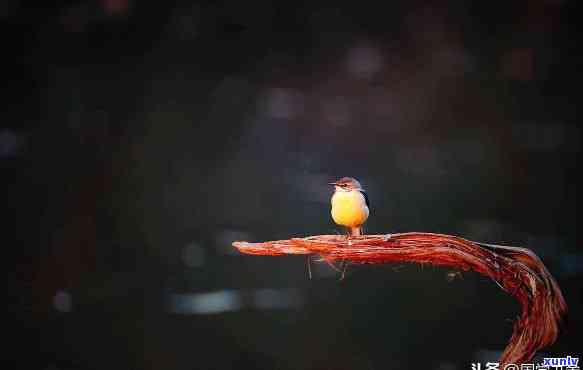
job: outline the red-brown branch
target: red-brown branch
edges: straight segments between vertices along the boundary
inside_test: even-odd
[[[568,309],[559,287],[540,259],[530,249],[493,245],[474,242],[458,237],[439,234],[414,232],[409,233],[382,235],[369,235],[347,239],[343,236],[333,235],[324,235],[265,242],[260,243],[234,242],[233,246],[243,253],[259,255],[318,254],[328,261],[343,260],[359,263],[415,262],[450,267],[462,270],[472,270],[492,278],[509,294],[516,298],[521,305],[522,313],[514,325],[512,336],[500,359],[501,364],[515,363],[520,364],[531,360],[538,350],[555,342],[558,336],[560,324]]]

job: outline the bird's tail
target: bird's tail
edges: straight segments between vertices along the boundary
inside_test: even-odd
[[[360,226],[356,227],[350,227],[349,230],[350,236],[361,236],[362,234],[362,227]]]

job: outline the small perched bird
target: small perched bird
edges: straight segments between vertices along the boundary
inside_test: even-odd
[[[344,177],[329,184],[334,186],[335,191],[331,199],[331,214],[333,219],[336,224],[346,227],[348,232],[349,236],[358,236],[362,234],[362,230],[361,226],[365,223],[369,215],[369,201],[366,193],[359,182],[355,179],[350,177]]]

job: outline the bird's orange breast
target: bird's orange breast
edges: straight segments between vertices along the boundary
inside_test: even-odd
[[[331,214],[334,222],[340,225],[348,227],[357,227],[363,224],[367,219],[369,215],[369,211],[364,197],[360,192],[355,190],[356,191],[338,191],[333,194],[331,201],[332,205]]]

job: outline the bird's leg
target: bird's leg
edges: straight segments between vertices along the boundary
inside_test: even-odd
[[[350,236],[360,236],[362,234],[360,225],[356,227],[350,227],[349,230]]]

